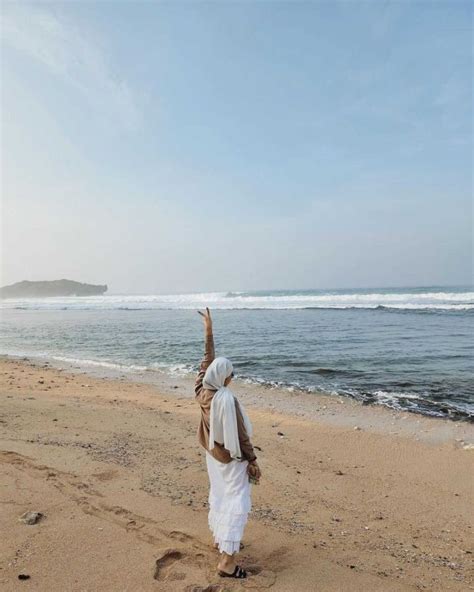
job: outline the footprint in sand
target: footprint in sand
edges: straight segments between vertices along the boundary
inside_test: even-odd
[[[171,538],[175,539],[182,543],[188,542],[194,539],[193,538],[193,537],[181,531],[180,531],[175,530],[170,532],[168,536]]]
[[[162,551],[159,558],[155,561],[154,579],[161,581],[167,579],[184,579],[186,574],[177,573],[171,574],[171,569],[175,563],[183,558],[183,553],[176,549],[167,549]]]
[[[273,571],[266,569],[254,564],[255,565],[246,565],[245,568],[248,573],[249,577],[242,581],[242,585],[246,588],[253,588],[262,589],[271,588],[274,584],[276,580],[276,575]]]
[[[108,481],[114,479],[117,475],[118,473],[119,472],[113,469],[109,469],[111,470],[107,470],[99,472],[93,473],[93,475],[92,476],[100,481]]]

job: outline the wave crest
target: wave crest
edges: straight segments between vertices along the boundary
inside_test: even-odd
[[[402,291],[341,291],[325,292],[321,291],[248,293],[240,292],[221,292],[165,295],[107,295],[88,297],[58,297],[38,299],[21,299],[3,300],[0,305],[2,309],[53,310],[111,310],[134,311],[157,309],[192,310],[207,306],[220,310],[248,309],[292,310],[297,309],[364,309],[422,311],[465,311],[474,310],[474,292],[466,290],[453,291],[428,289],[424,291],[418,289]]]

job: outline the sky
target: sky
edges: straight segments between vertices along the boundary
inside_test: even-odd
[[[473,252],[472,171],[473,98],[472,7],[469,1],[325,2],[275,1],[205,2],[105,1],[97,2],[2,2],[1,189],[1,283],[65,278],[108,285],[110,293],[166,293],[233,290],[454,285],[471,284]]]

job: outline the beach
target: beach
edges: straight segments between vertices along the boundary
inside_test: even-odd
[[[0,592],[474,592],[474,316],[472,174],[473,3],[465,1],[162,2],[25,0],[2,3],[2,156],[0,270]]]
[[[472,424],[427,417],[337,397],[285,391],[235,381],[235,391],[245,404],[254,425],[254,442],[263,474],[262,482],[253,488],[253,508],[244,538],[240,562],[249,569],[250,577],[244,581],[221,580],[215,571],[217,559],[207,527],[207,479],[204,454],[195,437],[200,410],[193,400],[192,378],[166,375],[150,384],[126,375],[102,376],[51,363],[3,357],[0,362],[0,422],[1,494],[0,587],[7,591],[140,591],[219,592],[247,589],[281,592],[461,591],[474,589],[472,566],[472,523],[474,435]],[[27,510],[44,514],[36,524],[28,525],[18,520]]]

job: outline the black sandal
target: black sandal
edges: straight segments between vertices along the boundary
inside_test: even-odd
[[[221,570],[218,570],[218,575],[222,577],[226,577],[239,579],[243,579],[247,577],[247,573],[245,569],[238,565],[237,564],[233,572],[234,573],[228,573]]]

